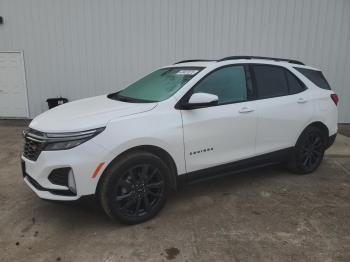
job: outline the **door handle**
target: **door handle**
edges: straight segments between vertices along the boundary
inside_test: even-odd
[[[308,101],[303,98],[299,98],[297,101],[297,103],[298,103],[302,104],[307,102]]]
[[[254,109],[247,107],[242,107],[239,111],[239,113],[247,113],[255,111],[254,110]]]

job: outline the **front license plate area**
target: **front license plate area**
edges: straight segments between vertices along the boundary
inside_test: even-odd
[[[23,177],[27,176],[26,175],[25,165],[25,161],[21,160],[21,168]]]

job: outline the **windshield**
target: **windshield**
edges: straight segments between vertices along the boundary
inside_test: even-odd
[[[109,98],[122,101],[129,102],[140,102],[138,103],[147,102],[159,102],[164,100],[170,97],[182,87],[199,72],[204,68],[198,67],[172,67],[170,68],[165,68],[155,71],[132,84],[127,87],[119,92],[108,95]]]

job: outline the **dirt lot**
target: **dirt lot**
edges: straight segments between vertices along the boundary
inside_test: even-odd
[[[164,210],[153,220],[137,226],[125,226],[108,220],[92,199],[87,199],[69,204],[54,203],[41,200],[22,182],[19,161],[22,145],[21,126],[0,124],[0,261],[169,261],[341,261],[350,261],[350,157],[327,157],[316,173],[306,176],[298,176],[290,173],[281,167],[271,167],[189,186],[172,195]]]

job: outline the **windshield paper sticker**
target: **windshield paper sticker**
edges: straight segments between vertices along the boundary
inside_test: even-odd
[[[176,73],[178,75],[194,75],[199,71],[197,70],[181,70]]]

